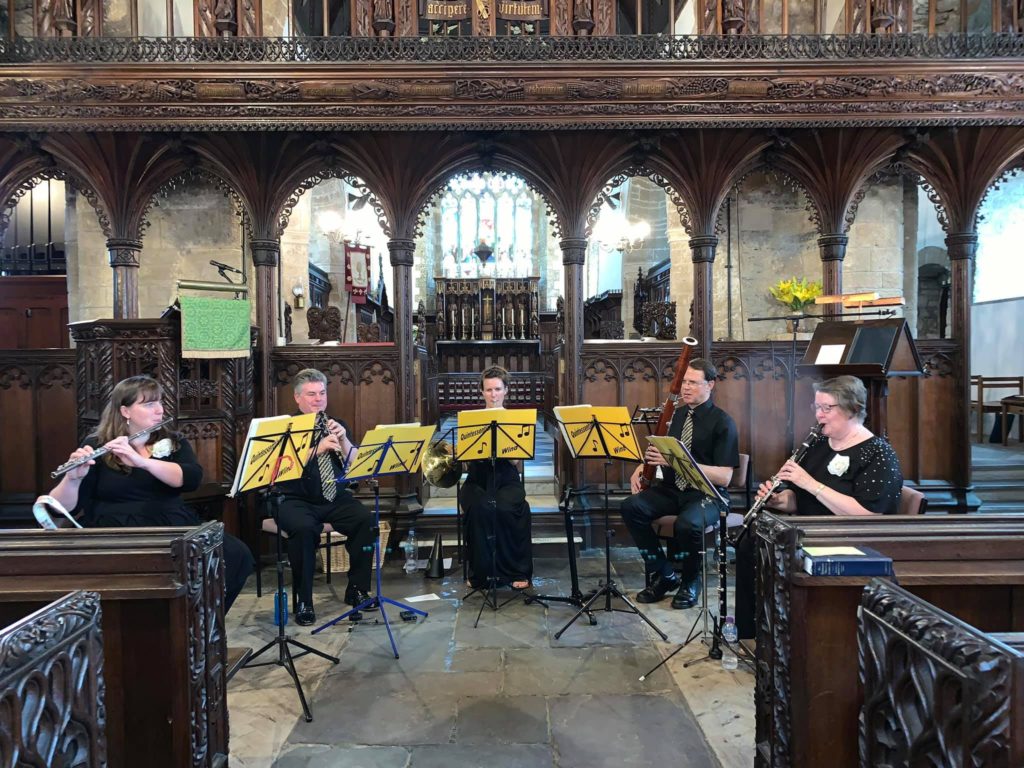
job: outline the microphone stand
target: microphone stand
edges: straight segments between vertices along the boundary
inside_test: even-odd
[[[790,322],[792,327],[790,343],[789,366],[789,386],[786,392],[786,440],[787,452],[792,452],[795,438],[794,412],[796,377],[795,364],[797,335],[799,331],[799,322],[805,319],[820,319],[820,317],[802,313],[777,316],[748,317],[747,322],[754,322],[784,320]]]

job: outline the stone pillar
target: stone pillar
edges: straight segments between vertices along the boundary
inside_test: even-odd
[[[275,280],[280,254],[280,239],[251,239],[250,245],[255,271],[255,285],[256,319],[259,354],[258,362],[254,367],[257,373],[257,392],[258,416],[265,417],[274,415],[272,370],[270,355],[278,339],[277,324],[277,293],[275,289]]]
[[[842,267],[849,239],[847,235],[841,234],[831,234],[819,237],[818,242],[820,257],[822,261],[822,274],[823,294],[828,295],[838,295],[842,293]],[[843,308],[841,303],[829,303],[824,311],[828,313],[837,314],[841,313]]]
[[[392,300],[394,308],[394,339],[399,355],[397,376],[398,408],[397,418],[399,423],[412,422],[415,418],[417,393],[413,391],[414,383],[413,369],[414,355],[412,340],[412,271],[415,243],[412,239],[392,239],[387,242],[394,276],[395,295]]]
[[[694,273],[693,296],[693,324],[692,331],[698,342],[696,353],[701,358],[710,359],[713,335],[712,280],[712,271],[718,240],[716,235],[697,235],[689,240]],[[677,315],[688,316],[684,309],[681,314],[677,303]]]
[[[415,240],[395,238],[387,243],[393,270],[394,294],[392,301],[394,312],[394,341],[398,354],[398,366],[396,388],[396,422],[407,423],[416,421],[416,406],[421,394],[415,390],[414,367],[415,353],[412,338],[412,268],[414,260]],[[406,474],[398,477],[396,485],[397,495],[396,516],[403,516],[412,519],[422,511],[422,506],[417,499],[416,492],[417,479]],[[407,526],[396,519],[397,526],[400,531],[407,530]]]
[[[561,403],[565,405],[574,405],[582,402],[582,367],[581,363],[584,334],[583,319],[583,273],[588,242],[585,238],[566,238],[559,241],[562,250],[564,273],[564,310],[565,332],[563,348],[563,358],[565,365],[564,387]]]
[[[107,241],[110,265],[113,270],[113,310],[115,319],[129,319],[138,318],[139,312],[138,275],[142,245],[141,241],[112,238]]]
[[[952,314],[951,323],[951,338],[959,342],[961,366],[957,379],[957,389],[954,446],[960,458],[955,462],[956,470],[955,484],[966,488],[971,483],[971,463],[969,418],[971,355],[971,332],[970,321],[972,298],[974,265],[978,239],[977,232],[949,233],[945,240],[951,267],[950,305]]]

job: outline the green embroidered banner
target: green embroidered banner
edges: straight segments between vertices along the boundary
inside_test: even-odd
[[[250,352],[250,304],[248,300],[242,300],[181,296],[179,300],[181,312],[181,355],[185,358],[236,358],[249,356]]]

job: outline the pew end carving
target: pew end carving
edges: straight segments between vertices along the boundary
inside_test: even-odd
[[[105,691],[100,596],[97,592],[77,591],[60,598],[0,631],[0,731],[6,735],[1,753],[0,768],[15,768],[29,764],[73,766],[77,768],[101,768],[107,765]],[[24,728],[25,718],[34,718],[34,727]]]

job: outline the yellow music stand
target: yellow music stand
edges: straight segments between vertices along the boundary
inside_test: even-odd
[[[349,481],[370,479],[374,490],[374,556],[376,568],[376,595],[313,630],[314,635],[353,615],[368,609],[379,609],[395,659],[399,659],[399,653],[384,604],[396,606],[406,615],[427,617],[427,612],[384,596],[382,592],[382,574],[380,544],[380,502],[379,477],[418,472],[424,451],[435,431],[435,427],[416,424],[377,426],[365,434],[353,460],[349,465],[343,479]]]
[[[495,408],[459,412],[457,416],[455,458],[459,461],[476,461],[489,460],[491,464],[491,475],[489,495],[494,511],[492,523],[492,533],[496,526],[496,514],[495,463],[497,459],[533,459],[535,452],[535,434],[537,415],[536,409],[515,409]],[[496,546],[492,535],[491,546],[492,564],[486,587],[483,591],[484,597],[474,627],[478,626],[484,607],[490,607],[494,612],[518,596],[518,591],[502,603],[497,603]],[[463,600],[480,590],[474,588]]]
[[[667,642],[667,635],[639,610],[617,586],[611,574],[610,540],[613,533],[609,520],[609,493],[608,470],[612,459],[643,461],[633,428],[631,416],[626,407],[596,407],[589,405],[555,407],[554,411],[560,431],[573,458],[604,458],[604,513],[606,570],[604,579],[592,596],[583,604],[578,611],[553,637],[557,640],[582,615],[587,614],[593,624],[592,606],[604,596],[604,611],[630,613],[639,617]],[[627,608],[613,608],[612,597],[618,598]]]
[[[517,459],[534,459],[537,409],[514,409],[495,408],[459,412],[457,417],[456,436],[456,461],[474,461],[492,458]]]
[[[252,420],[229,497],[241,492],[264,488],[264,502],[277,526],[276,554],[277,590],[275,594],[275,618],[278,628],[276,637],[252,655],[245,664],[245,668],[269,665],[284,666],[292,677],[307,723],[313,720],[300,680],[294,666],[294,659],[310,653],[337,664],[339,659],[286,636],[285,627],[287,620],[287,595],[284,590],[284,571],[287,560],[283,550],[282,533],[279,517],[281,493],[275,489],[278,482],[300,479],[315,448],[312,444],[317,413],[295,416],[283,416]],[[271,661],[252,663],[261,655],[276,646],[279,656]],[[301,649],[301,653],[292,653],[290,646]]]
[[[612,407],[604,406],[579,405],[554,407],[559,429],[574,458],[609,458],[641,462],[642,456],[633,428],[631,415],[626,407],[616,406]]]
[[[288,415],[251,420],[241,459],[238,464],[233,484],[228,496],[233,497],[239,493],[301,478],[304,468],[310,457],[310,448],[315,425],[316,413],[293,416]]]

